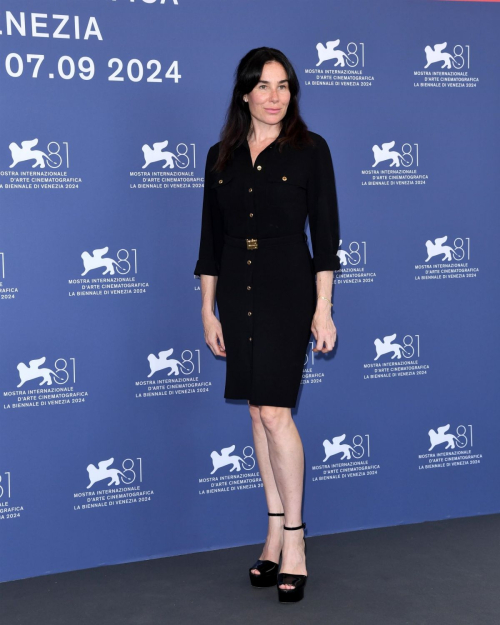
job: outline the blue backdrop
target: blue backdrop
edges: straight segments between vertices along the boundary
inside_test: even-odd
[[[335,275],[334,318],[339,337],[333,354],[318,356],[308,349],[295,419],[304,441],[306,460],[304,517],[310,535],[498,512],[498,360],[493,349],[499,341],[498,305],[500,51],[498,47],[499,5],[494,3],[367,0],[287,0],[242,2],[169,0],[1,0],[0,251],[1,365],[0,456],[0,581],[102,565],[262,542],[268,525],[264,495],[254,457],[249,414],[245,401],[224,401],[225,359],[215,358],[202,337],[200,282],[193,274],[198,253],[205,158],[209,146],[218,141],[237,63],[249,49],[263,45],[280,48],[291,60],[301,81],[301,111],[310,128],[327,139],[335,165],[340,215],[342,269]]]

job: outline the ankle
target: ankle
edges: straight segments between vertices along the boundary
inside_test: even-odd
[[[268,532],[277,531],[281,532],[282,533],[284,525],[285,525],[284,517],[282,516],[275,516],[271,517],[270,515],[268,525]]]

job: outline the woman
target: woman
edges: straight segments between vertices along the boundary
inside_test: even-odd
[[[299,113],[298,101],[299,85],[294,69],[284,54],[273,48],[261,47],[248,52],[238,65],[233,93],[220,141],[211,147],[207,157],[199,255],[194,274],[201,278],[202,312],[205,340],[215,355],[227,357],[225,399],[248,399],[256,454],[269,512],[268,535],[260,557],[249,571],[252,585],[258,587],[277,585],[279,601],[288,602],[302,600],[307,577],[304,530],[301,513],[304,469],[304,457],[301,439],[292,418],[291,408],[295,407],[311,330],[317,343],[313,351],[326,353],[334,349],[336,331],[331,314],[333,271],[341,267],[338,256],[339,230],[333,164],[327,143],[321,136],[308,130]],[[314,259],[310,254],[304,229],[308,216]],[[221,321],[213,313],[216,300]]]

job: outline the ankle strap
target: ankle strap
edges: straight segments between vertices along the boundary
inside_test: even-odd
[[[268,512],[268,516],[284,516],[284,513],[272,513]]]
[[[298,530],[306,527],[306,523],[302,523],[300,526],[294,527],[290,527],[284,526],[284,529],[289,530]]]

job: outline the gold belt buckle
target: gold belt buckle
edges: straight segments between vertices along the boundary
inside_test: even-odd
[[[258,249],[258,240],[256,239],[246,239],[247,249],[251,250],[255,249]]]

